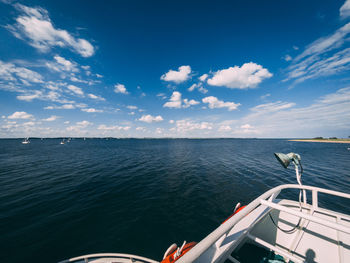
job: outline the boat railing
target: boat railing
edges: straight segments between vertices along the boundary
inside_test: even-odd
[[[82,261],[85,263],[91,262],[89,261],[92,260],[100,258],[106,258],[119,259],[124,260],[121,262],[128,262],[133,263],[137,262],[150,263],[160,263],[157,261],[136,255],[117,253],[99,253],[95,254],[90,254],[72,258],[58,262],[61,263],[66,263]]]
[[[274,201],[282,190],[291,189],[299,189],[309,191],[312,193],[312,201],[311,206],[313,210],[317,210],[319,208],[318,197],[319,193],[321,193],[350,199],[350,194],[340,192],[316,187],[293,184],[287,184],[278,186],[266,192],[254,200],[238,213],[233,216],[211,233],[177,261],[177,263],[183,263],[194,262],[198,258],[217,242],[221,237],[226,236],[231,229],[244,217],[259,206],[265,206],[270,209],[276,209],[311,221],[346,233],[350,233],[350,228],[340,224],[332,222],[328,220],[322,219],[311,214],[307,214],[275,203]],[[305,198],[303,203],[306,203]]]

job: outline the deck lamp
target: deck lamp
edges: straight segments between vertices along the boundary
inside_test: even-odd
[[[274,154],[277,159],[281,164],[284,168],[287,168],[291,162],[294,164],[295,168],[297,181],[300,186],[302,186],[301,177],[303,172],[303,168],[301,164],[301,158],[299,154],[293,153],[292,152],[287,154],[279,153],[274,153]],[[305,204],[306,202],[306,193],[304,189],[303,192],[303,200]],[[299,169],[299,165],[300,167],[300,172]],[[300,196],[299,196],[300,198],[302,197]],[[301,195],[301,190],[300,193]]]
[[[286,168],[289,166],[290,162],[292,162],[296,165],[299,165],[301,159],[299,154],[291,153],[286,154],[280,153],[274,153],[274,154],[277,159],[282,165],[285,169]]]

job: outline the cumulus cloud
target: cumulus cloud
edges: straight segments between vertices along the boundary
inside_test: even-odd
[[[20,4],[14,4],[15,8],[21,13],[16,19],[16,23],[13,25],[7,25],[6,28],[17,38],[25,40],[30,45],[42,52],[46,52],[53,47],[65,47],[70,49],[84,57],[89,57],[93,55],[95,51],[94,48],[89,41],[81,38],[76,38],[67,31],[65,30],[55,28],[49,16],[48,11],[40,7],[33,8]]]
[[[287,62],[292,60],[292,57],[291,56],[287,54],[287,56],[286,54],[283,58],[286,62],[287,60]]]
[[[340,17],[343,19],[348,18],[350,15],[350,0],[346,0],[344,4],[341,7],[339,11],[340,11]]]
[[[183,108],[187,108],[191,106],[199,104],[201,102],[191,99],[192,100],[184,99],[183,101],[184,105],[183,103]]]
[[[166,73],[161,76],[161,80],[173,82],[177,83],[181,83],[189,79],[190,78],[191,68],[190,66],[180,66],[178,69],[178,71],[174,70],[170,70]]]
[[[192,99],[191,100],[185,99],[182,100],[182,95],[180,92],[176,91],[174,91],[169,101],[164,104],[163,107],[174,108],[187,108],[191,106],[199,104],[199,102]]]
[[[208,78],[208,74],[204,74],[202,75],[198,78],[201,82],[203,82]]]
[[[262,67],[262,66],[252,62],[243,64],[242,67],[236,66],[214,72],[213,76],[207,80],[207,84],[214,86],[223,86],[229,88],[235,89],[235,88],[239,89],[243,89],[254,88],[259,84],[265,79],[272,77],[272,75],[267,69]]]
[[[226,102],[222,101],[217,98],[213,96],[209,96],[202,99],[203,104],[204,103],[207,103],[209,108],[211,109],[218,108],[226,108],[230,111],[235,110],[241,105],[238,103],[230,102]]]
[[[221,125],[218,130],[220,132],[228,132],[232,130],[232,128],[228,125]]]
[[[212,130],[213,128],[213,124],[208,122],[197,122],[190,120],[180,120],[176,121],[176,127],[175,127],[170,130],[175,131],[182,133],[185,133],[190,131],[199,130]]]
[[[88,97],[92,99],[97,100],[105,101],[105,98],[101,97],[102,96],[91,94],[91,93],[87,95]]]
[[[115,93],[128,94],[128,93],[124,85],[123,84],[119,84],[119,83],[115,85],[114,93],[115,91]]]
[[[144,127],[138,126],[140,127],[136,127],[136,130],[139,131],[146,131],[146,128]]]
[[[66,71],[67,72],[79,72],[79,69],[77,63],[73,61],[68,60],[58,55],[55,55],[54,58],[55,61],[53,62],[46,62],[46,65],[48,68],[58,72]]]
[[[200,92],[204,94],[205,94],[209,91],[205,88],[204,88],[202,83],[195,83],[191,85],[188,89],[188,91],[192,92],[193,91],[196,89]]]
[[[77,122],[76,124],[83,127],[86,127],[93,124],[93,123],[90,122],[85,120],[83,121]]]
[[[75,109],[75,106],[72,104],[63,104],[65,105],[57,106],[47,106],[43,108],[47,110],[62,109]]]
[[[44,121],[51,122],[56,120],[61,117],[54,115],[51,116],[45,119],[42,120]]]
[[[81,88],[77,87],[73,85],[68,85],[67,88],[74,93],[78,95],[79,95],[83,96],[84,94],[84,93]]]
[[[156,122],[160,122],[164,120],[163,119],[162,116],[158,115],[158,116],[147,115],[143,115],[139,120],[140,121],[148,123]]]
[[[14,112],[13,114],[8,116],[8,119],[29,119],[33,118],[33,115],[27,113],[23,111],[17,111],[19,112]]]
[[[36,90],[32,92],[30,93],[32,94],[19,95],[15,97],[19,100],[28,101],[28,102],[33,100],[34,99],[38,99],[42,98],[43,94],[41,91]]]
[[[104,110],[99,110],[92,108],[82,108],[81,111],[89,113],[102,113],[103,111]]]
[[[169,101],[164,104],[163,107],[174,108],[181,108],[182,103],[181,99],[181,95],[182,96],[180,92],[174,91]]]

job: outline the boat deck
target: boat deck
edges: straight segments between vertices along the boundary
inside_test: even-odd
[[[278,254],[284,257],[287,263],[289,259],[294,262],[350,262],[350,234],[332,228],[306,219],[301,219],[299,226],[295,231],[285,233],[282,229],[286,231],[292,230],[294,226],[298,224],[299,217],[286,212],[273,209],[270,214],[272,218],[279,228],[275,227],[268,213],[246,234],[246,242],[251,242],[268,248],[273,250]],[[347,227],[350,227],[350,216],[320,208],[314,209],[310,204],[303,204],[303,208],[302,212],[320,219]],[[299,203],[291,200],[274,200],[275,203],[299,212]]]

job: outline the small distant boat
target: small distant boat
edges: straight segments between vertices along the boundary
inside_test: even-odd
[[[59,143],[62,145],[66,144],[65,143],[65,139],[64,139]]]
[[[28,137],[26,138],[22,141],[22,144],[29,144],[30,142]]]

